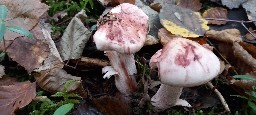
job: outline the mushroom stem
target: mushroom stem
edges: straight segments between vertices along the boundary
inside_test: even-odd
[[[191,106],[187,101],[180,99],[179,98],[181,94],[183,87],[174,87],[169,85],[161,84],[161,85],[157,92],[151,99],[151,103],[155,108],[155,110],[164,110],[173,106],[178,105],[191,107]]]
[[[105,52],[108,57],[110,61],[110,63],[113,68],[117,73],[115,76],[115,84],[118,90],[122,93],[126,95],[129,95],[137,89],[137,84],[135,80],[134,74],[136,74],[137,73],[134,56],[133,54],[125,54],[119,53],[115,51],[107,51]]]

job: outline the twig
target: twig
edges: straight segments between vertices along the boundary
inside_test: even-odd
[[[218,90],[213,86],[211,82],[207,82],[207,86],[208,86],[213,90],[214,90],[215,93],[219,98],[226,111],[226,112],[230,112],[230,111],[229,107],[224,98]]]

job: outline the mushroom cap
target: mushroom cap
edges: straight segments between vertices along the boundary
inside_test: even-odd
[[[186,87],[190,87],[200,85],[205,83],[211,80],[219,74],[220,70],[220,62],[218,58],[213,52],[208,49],[205,48],[196,42],[183,38],[174,38],[174,39],[170,41],[165,45],[163,49],[161,49],[158,51],[151,57],[150,62],[150,67],[153,68],[158,68],[158,74],[160,81],[164,84],[170,85],[173,86]]]
[[[98,50],[107,51],[116,51],[120,53],[128,53],[128,54],[137,52],[138,51],[142,48],[146,40],[146,36],[148,31],[148,16],[140,9],[136,6],[128,3],[124,3],[117,6],[110,10],[109,15],[112,15],[109,17],[115,17],[115,19],[110,19],[109,21],[106,17],[104,18],[103,16],[103,20],[106,19],[105,22],[101,22],[97,30],[93,36],[94,41]]]

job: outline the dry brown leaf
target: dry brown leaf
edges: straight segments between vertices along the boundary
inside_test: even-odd
[[[107,61],[94,58],[85,57],[81,57],[80,62],[78,63],[83,63],[84,65],[93,66],[97,66],[104,67],[109,65],[109,62]]]
[[[48,9],[49,8],[46,4],[42,3],[41,4],[41,0],[0,0],[0,3],[7,6],[9,11],[8,14],[8,16],[6,18],[6,26],[17,26],[22,27],[28,30],[30,30],[38,23],[39,17],[45,13]],[[5,40],[12,40],[22,35],[10,31],[6,31],[5,34]]]
[[[249,32],[245,35],[246,39],[251,40],[255,40],[256,38],[254,36],[256,36],[256,30],[254,30],[251,28],[249,28],[249,30],[252,34],[249,33]],[[252,35],[253,34],[253,37]]]
[[[135,0],[98,0],[102,5],[107,6],[116,6],[122,3],[129,3],[134,4],[135,2]]]
[[[160,11],[162,7],[160,3],[151,3],[150,5],[150,9],[151,8],[156,11],[159,12],[160,12]]]
[[[97,99],[93,99],[93,102],[97,109],[100,111],[105,115],[119,115],[121,111],[122,113],[122,115],[131,115],[131,109],[128,103],[122,98],[121,99],[119,98],[107,96],[102,96],[104,97],[101,97]]]
[[[14,111],[27,105],[35,98],[36,94],[36,83],[30,83],[29,81],[25,82],[16,82],[15,80],[7,78],[2,78],[4,79],[0,79],[0,114],[3,115],[9,115],[14,114]]]
[[[162,29],[159,29],[158,33],[158,37],[160,41],[161,44],[164,45],[168,43],[168,41],[169,41],[174,38],[179,36],[176,36],[178,35],[172,34],[164,28],[160,28]]]
[[[256,59],[256,47],[252,44],[247,43],[243,42],[239,42],[239,46],[240,44],[244,49],[245,50],[251,55],[252,55],[252,57]]]
[[[25,68],[29,73],[33,71],[34,69],[38,68],[43,64],[41,63],[45,60],[49,53],[49,49],[47,44],[40,40],[33,39],[29,39],[24,37],[20,38],[18,38],[14,40],[12,44],[8,47],[7,52],[8,56]]]
[[[176,5],[184,8],[190,9],[194,11],[199,11],[201,9],[202,3],[201,5],[200,0],[177,0],[176,3]]]
[[[239,43],[235,42],[234,44],[233,42],[233,47],[232,47],[234,51],[234,55],[236,56],[246,63],[252,67],[256,69],[256,59],[252,57],[252,55],[247,52]]]
[[[59,53],[56,47],[54,42],[51,37],[50,33],[47,29],[47,28],[43,26],[48,25],[42,22],[40,22],[32,31],[36,36],[35,35],[36,39],[38,39],[44,41],[46,43],[50,50],[50,53],[49,53],[47,58],[45,59],[43,64],[37,69],[33,71],[39,72],[43,70],[46,70],[56,68],[62,68],[64,65]]]
[[[3,75],[4,77],[5,73],[5,70],[4,66],[0,65],[0,77],[1,79]]]
[[[70,80],[74,80],[74,81],[70,87],[68,87],[67,92],[73,91],[77,91],[81,97],[82,96],[85,97],[87,95],[85,91],[81,91],[83,90],[82,82],[80,77],[73,76],[69,74],[67,74],[67,72],[62,69],[58,68],[53,68],[55,69],[41,71],[41,72],[35,75],[35,78],[38,85],[43,89],[50,92],[55,93],[58,91],[63,91],[64,86],[66,82]]]
[[[234,52],[232,46],[233,48],[233,44],[232,43],[218,42],[218,45],[216,46],[219,51],[223,57],[224,58],[231,64],[231,68],[228,69],[229,72],[230,70],[233,74],[235,69],[239,74],[245,74],[255,70],[255,68],[251,66],[247,63],[243,62],[245,61],[243,60],[237,56],[235,56]]]
[[[227,19],[227,15],[228,13],[226,9],[224,8],[218,7],[215,7],[211,8],[205,11],[202,15],[202,17],[206,18],[210,18],[223,19]],[[226,24],[226,21],[211,20],[208,20],[208,24],[214,24],[219,25]]]
[[[145,44],[144,42],[144,46],[158,44],[159,43],[159,39],[156,38],[152,36],[148,35],[147,34],[147,38]]]
[[[228,29],[220,31],[211,30],[206,32],[205,35],[211,39],[217,40],[223,42],[231,43],[235,42],[239,42],[242,41],[241,34],[240,36],[240,31],[236,29]]]

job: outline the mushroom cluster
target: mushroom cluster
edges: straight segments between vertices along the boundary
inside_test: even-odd
[[[163,110],[175,105],[192,106],[188,102],[179,98],[181,94],[183,87],[191,87],[201,85],[211,80],[219,74],[220,70],[220,62],[217,56],[210,50],[202,46],[196,42],[183,38],[174,38],[166,44],[163,48],[159,50],[151,57],[150,62],[151,69],[158,68],[158,76],[162,84],[157,92],[151,99],[152,104],[156,110]]]
[[[104,67],[102,70],[105,73],[104,78],[108,78],[115,74],[115,84],[118,90],[122,93],[126,95],[130,94],[136,90],[137,86],[134,75],[137,73],[134,56],[134,53],[140,50],[143,46],[146,40],[146,36],[148,31],[148,16],[140,9],[136,6],[128,3],[124,3],[115,7],[108,12],[105,16],[101,17],[97,30],[93,36],[94,41],[98,50],[105,51],[106,56],[109,58],[111,66]]]

